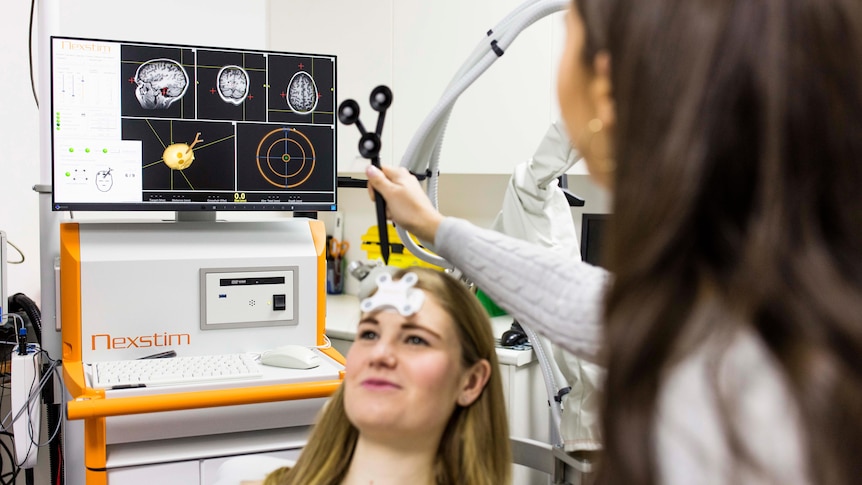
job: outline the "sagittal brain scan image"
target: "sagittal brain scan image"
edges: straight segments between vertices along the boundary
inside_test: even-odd
[[[249,90],[249,77],[246,71],[239,66],[229,65],[221,68],[217,76],[218,94],[223,101],[235,105],[239,105],[245,100]]]
[[[142,108],[147,109],[165,109],[183,97],[189,85],[189,77],[184,68],[178,63],[169,59],[156,59],[144,63],[139,66],[134,78],[137,85],[135,93]]]
[[[306,71],[298,71],[291,79],[287,88],[287,101],[290,109],[299,114],[306,114],[312,112],[316,108],[318,100],[318,90],[313,78]]]

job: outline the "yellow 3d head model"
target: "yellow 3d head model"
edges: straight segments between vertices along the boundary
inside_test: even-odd
[[[174,170],[182,170],[187,168],[191,165],[195,158],[193,148],[196,144],[203,141],[199,138],[201,133],[197,132],[191,145],[184,143],[175,143],[166,147],[163,153],[163,159],[164,163]]]

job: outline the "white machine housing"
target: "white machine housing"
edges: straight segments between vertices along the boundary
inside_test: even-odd
[[[81,389],[80,363],[138,358],[173,350],[180,356],[246,352],[256,353],[287,344],[319,347],[325,339],[325,233],[322,222],[298,218],[275,221],[222,222],[218,221],[96,222],[67,223],[60,227],[63,357],[68,397],[80,402],[142,399],[201,391],[219,391],[223,395],[252,395],[275,386],[339,381],[343,371],[343,358],[326,350],[319,367],[301,370],[261,366],[262,377],[253,381],[219,382],[105,391],[102,398],[91,389]],[[144,483],[156,473],[177,477],[176,483],[212,483],[208,478],[224,457],[253,453],[272,453],[294,459],[327,397],[307,398],[210,407],[205,401],[197,408],[138,414],[115,414],[105,418],[103,430],[88,434],[81,419],[64,421],[65,460],[68,484],[89,482],[84,469],[112,483]],[[103,468],[90,468],[85,457],[84,446],[104,452]]]
[[[243,352],[260,352],[283,344],[317,345],[318,325],[326,317],[318,299],[321,281],[318,274],[318,256],[307,219],[297,219],[275,222],[80,223],[78,232],[80,248],[81,347],[83,362],[139,358],[172,349],[180,356]]]

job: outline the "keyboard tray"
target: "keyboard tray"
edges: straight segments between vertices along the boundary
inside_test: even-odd
[[[98,362],[86,365],[89,372],[92,387],[98,389],[126,389],[142,387],[167,386],[171,385],[259,378],[263,375],[253,354],[238,353],[234,354],[219,354],[152,359],[121,360]]]

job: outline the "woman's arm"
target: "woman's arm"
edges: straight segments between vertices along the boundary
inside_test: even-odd
[[[388,216],[394,221],[422,240],[433,243],[436,252],[460,269],[497,303],[521,322],[546,336],[559,346],[582,358],[593,361],[597,360],[602,338],[602,300],[609,278],[607,271],[581,262],[562,258],[545,248],[489,230],[481,229],[463,220],[446,218],[435,209],[414,176],[402,167],[384,167],[378,169],[370,165],[366,169],[371,197],[382,196],[386,199]]]
[[[546,336],[561,347],[585,359],[595,362],[602,344],[602,299],[610,278],[607,271],[589,264],[560,257],[548,249],[490,230],[482,229],[464,220],[448,217],[439,224],[434,240],[436,252],[462,271],[498,304],[519,321]]]

